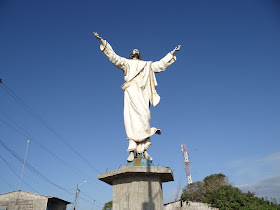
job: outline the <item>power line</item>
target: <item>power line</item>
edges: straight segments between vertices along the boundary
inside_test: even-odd
[[[20,176],[15,170],[11,164],[4,158],[0,155],[0,157],[3,161],[17,177],[20,178]],[[21,181],[25,184],[35,192],[38,193],[40,193],[32,187],[26,182],[23,180]],[[0,179],[1,177],[3,181],[13,189],[17,189],[16,188],[10,185],[4,178],[0,176]],[[101,206],[100,206],[89,201],[79,196],[80,198],[81,199],[87,202],[95,205],[102,208],[102,206]],[[88,196],[88,197],[96,202],[100,203],[102,205],[102,203]],[[6,149],[8,149],[4,147],[8,145],[3,146],[2,143],[3,143],[0,139],[0,144]],[[74,195],[74,194],[67,191],[69,193],[73,195]],[[82,192],[82,193],[86,195],[86,194]],[[38,176],[41,178],[43,177]],[[21,159],[20,156],[19,159]],[[62,189],[61,187],[60,189]],[[16,155],[17,157],[17,154]]]
[[[58,156],[53,153],[53,152],[48,149],[37,140],[28,132],[23,128],[21,127],[15,122],[7,115],[4,113],[3,113],[8,119],[14,123],[19,129],[17,129],[18,128],[16,128],[2,119],[0,119],[1,122],[5,124],[11,128],[24,136],[28,139],[32,140],[33,141],[40,146],[40,147],[53,156],[58,160],[70,167],[77,175],[81,176],[81,174],[79,174],[78,170],[74,169],[73,166]],[[22,132],[19,130],[20,129],[24,132]]]
[[[83,160],[92,168],[98,173],[100,173],[100,171],[98,170],[84,157],[74,148],[59,134],[51,127],[47,124],[45,120],[44,120],[37,114],[21,99],[8,87],[5,84],[1,83],[0,84],[2,85],[0,85],[5,92],[13,98],[20,104],[30,113],[42,124],[52,133],[62,142],[75,154],[81,158]]]
[[[79,196],[79,198],[89,203],[97,206],[102,208],[102,206],[100,206],[90,201],[88,201],[88,200],[83,198]],[[96,200],[95,199],[95,201],[96,201]]]
[[[16,188],[12,186],[1,176],[0,177],[8,186],[9,186],[14,190],[16,190]]]
[[[78,156],[84,161],[92,168],[98,173],[100,173],[100,171],[95,167],[84,157],[74,148],[70,145],[68,141],[65,139],[59,134],[44,120],[37,114],[20,98],[7,86],[5,84],[1,83],[0,85],[4,91],[20,104],[35,118],[43,125],[61,141],[74,153]],[[0,119],[1,121],[26,137],[32,140],[36,143],[42,148],[49,153],[59,160],[71,167],[72,170],[74,170],[73,166],[62,159],[49,150],[45,147],[33,137],[24,129],[16,124],[15,122],[11,120],[18,127],[27,134],[27,135],[12,126],[6,122]],[[45,177],[38,171],[30,165],[31,164],[26,163],[26,167],[41,178],[53,185],[71,194],[73,194],[62,188],[54,183],[50,180]],[[81,197],[81,199],[82,199],[94,205],[98,206],[95,202],[99,202],[102,206],[102,203],[84,194],[88,197],[94,201],[94,202],[95,203],[90,202],[85,199]],[[22,158],[21,158],[11,151],[8,150],[10,148],[6,147],[4,148],[6,149],[10,152],[21,162],[22,162]],[[77,173],[76,169],[75,172]]]
[[[11,170],[19,179],[20,177],[12,167],[10,163],[9,164],[7,160],[5,160],[0,154],[0,157],[4,162]],[[21,181],[23,182],[35,192],[38,193],[38,191],[31,187],[28,183],[23,180]]]
[[[42,144],[25,129],[17,124],[14,120],[5,113],[2,112],[2,114],[6,116],[15,126],[14,126],[0,118],[0,121],[9,127],[14,130],[28,139],[32,140],[33,141],[38,145],[44,150],[53,156],[58,160],[63,163],[63,164],[68,166],[71,170],[83,179],[84,179],[83,176],[79,170],[78,170],[72,165],[60,157],[58,156],[48,149]],[[96,181],[90,178],[86,178],[97,184],[98,184]],[[106,188],[101,188],[104,189],[109,190]]]
[[[99,203],[99,204],[103,205],[104,204],[94,199],[85,193],[81,191],[79,192],[85,195],[85,196],[89,198],[95,202]]]
[[[69,194],[73,195],[75,195],[64,188],[63,188],[52,181],[46,177],[36,169],[23,159],[15,152],[11,149],[0,139],[0,145],[3,147],[9,152],[19,161],[22,163],[25,163],[26,167],[32,172],[48,183],[60,189]],[[20,178],[20,177],[12,167],[11,163],[10,165],[0,154],[0,157],[14,173],[16,176]],[[102,203],[92,198],[86,194],[82,192],[82,194],[86,195],[87,197],[91,199],[95,202],[102,204]],[[87,202],[95,205],[102,208],[102,207],[85,199],[81,197],[79,198]],[[30,187],[33,191],[39,193],[27,183],[23,180],[22,180],[26,185]]]
[[[14,120],[5,113],[2,112],[10,121],[14,123],[16,127],[15,127],[9,123],[0,118],[0,121],[9,127],[14,130],[28,139],[32,140],[33,141],[43,149],[65,165],[66,165],[74,172],[82,178],[83,177],[81,173],[73,166],[58,156],[48,149],[43,145],[34,137],[27,131],[22,127],[17,124]],[[89,179],[92,181],[97,184],[98,184],[95,180]],[[104,189],[109,190],[106,188],[101,188]]]
[[[9,165],[12,169],[13,168],[14,171],[18,171],[15,173],[20,174],[21,172],[21,171],[6,160],[6,161]],[[25,173],[24,177],[27,178],[33,182],[37,184],[40,184],[38,182],[33,179],[35,178],[32,178],[26,174]]]
[[[27,162],[25,164],[28,169],[45,181],[50,184],[60,189],[69,194],[73,195],[75,195],[64,188],[58,185],[46,177],[36,169]],[[11,149],[0,139],[0,144],[9,152],[19,161],[22,163],[25,161],[16,153]]]

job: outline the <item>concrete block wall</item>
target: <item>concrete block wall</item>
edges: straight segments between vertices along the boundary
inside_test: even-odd
[[[177,201],[172,203],[167,204],[164,206],[164,210],[218,210],[218,208],[211,207],[209,204],[198,202],[194,202],[188,201],[190,202],[184,202],[184,200],[181,204],[181,201]]]
[[[6,209],[9,210],[37,210],[46,209],[47,205],[48,198],[38,195],[20,191],[17,192],[9,193],[1,195],[0,198],[0,206],[6,206]]]

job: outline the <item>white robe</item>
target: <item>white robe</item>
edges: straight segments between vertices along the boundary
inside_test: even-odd
[[[156,133],[160,132],[160,130],[150,126],[150,121],[151,119],[149,107],[151,103],[154,107],[160,102],[160,97],[156,91],[157,82],[154,74],[163,71],[169,66],[176,61],[176,56],[169,53],[162,59],[156,62],[137,60],[128,59],[118,56],[113,50],[109,43],[105,40],[105,45],[101,44],[100,49],[113,64],[124,72],[124,79],[126,82],[121,86],[124,91],[124,121],[127,137],[129,144],[128,151],[136,151],[138,154],[143,152],[152,144],[149,137]]]

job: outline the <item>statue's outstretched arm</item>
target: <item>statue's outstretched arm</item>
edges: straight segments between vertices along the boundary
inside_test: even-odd
[[[169,53],[163,58],[159,61],[153,62],[152,65],[152,70],[157,73],[160,72],[165,71],[170,65],[176,61],[176,56],[174,55],[176,51],[179,51],[181,47],[181,45],[178,45],[176,48]]]
[[[125,76],[128,69],[128,65],[126,61],[128,59],[126,59],[122,57],[117,55],[114,51],[109,43],[105,40],[100,37],[98,33],[94,32],[93,33],[96,38],[97,39],[101,41],[101,45],[100,48],[101,50],[110,61],[117,67],[121,69],[124,72]]]

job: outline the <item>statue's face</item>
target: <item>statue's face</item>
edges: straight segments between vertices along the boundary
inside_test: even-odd
[[[132,52],[133,55],[139,55],[140,54],[138,49],[134,49]]]
[[[140,53],[138,49],[134,49],[131,54],[130,53],[129,59],[139,60],[143,60],[142,59],[140,55]]]

